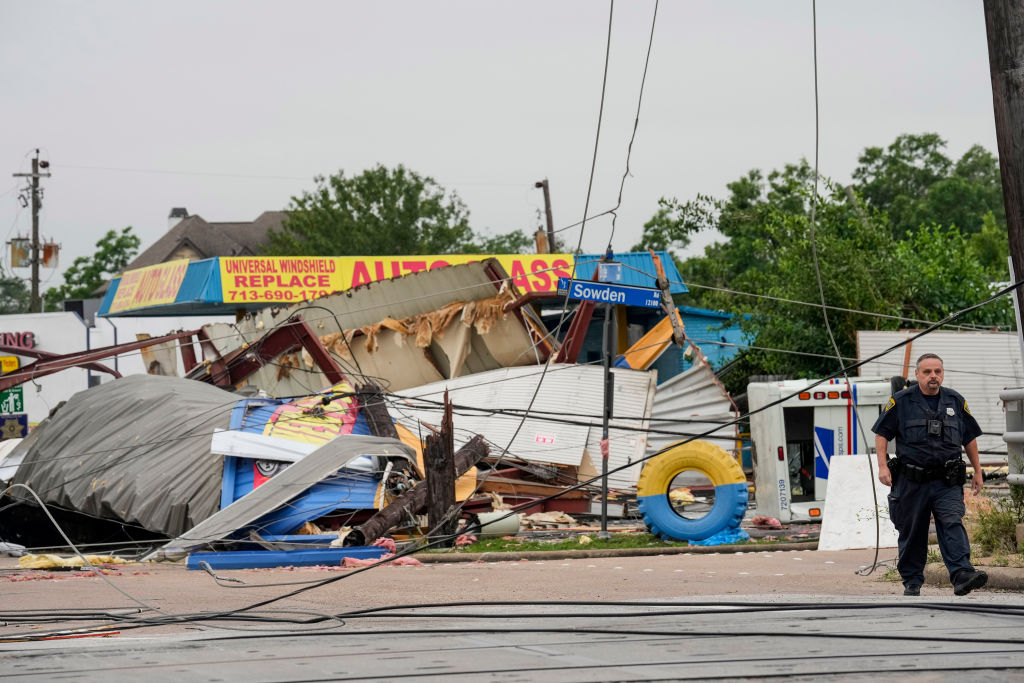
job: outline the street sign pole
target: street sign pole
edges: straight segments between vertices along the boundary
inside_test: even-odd
[[[613,408],[613,396],[614,378],[611,371],[612,340],[610,336],[614,332],[611,322],[614,308],[611,303],[604,303],[605,314],[602,345],[604,373],[604,398],[601,451],[602,457],[602,491],[601,514],[601,529],[598,535],[598,539],[607,539],[611,537],[607,527],[608,500],[609,434],[609,423]]]
[[[615,305],[660,308],[663,290],[602,282],[576,280],[559,277],[557,293],[570,299],[592,301],[604,304],[605,315],[602,344],[604,375],[604,401],[601,448],[602,464],[602,476],[601,529],[597,537],[603,539],[611,538],[607,528],[608,488],[608,473],[610,452],[609,435],[609,424],[613,409],[614,376],[611,371],[611,362],[617,336],[611,323]],[[620,266],[617,274],[621,273],[621,264],[610,262],[611,252],[602,263],[610,273],[616,273],[615,269],[607,266]]]

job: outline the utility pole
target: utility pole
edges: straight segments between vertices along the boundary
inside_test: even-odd
[[[1016,279],[1024,276],[1024,4],[1018,0],[984,0],[984,6],[999,162],[1008,231],[1011,271]],[[1017,309],[1022,310],[1021,288],[1014,292]],[[1024,332],[1018,325],[1018,336],[1024,346]]]
[[[39,156],[40,152],[37,148],[32,163],[32,173],[15,173],[13,177],[31,177],[32,238],[31,249],[31,285],[30,312],[37,313],[42,312],[42,307],[39,292],[40,279],[39,274],[39,268],[41,260],[41,252],[39,240],[39,211],[41,207],[41,192],[38,181],[42,177],[50,177],[52,173],[46,172],[40,173],[40,168],[45,169],[49,167],[49,161],[40,161]]]
[[[550,193],[549,182],[546,178],[541,181],[536,181],[535,187],[543,190],[545,205],[546,218],[548,241],[548,252],[552,252],[556,247]]]

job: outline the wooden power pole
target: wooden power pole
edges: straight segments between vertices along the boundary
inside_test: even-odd
[[[1008,231],[1010,257],[1015,280],[1024,279],[1024,3],[1019,0],[984,0],[984,6],[999,162]],[[1020,287],[1014,293],[1019,311],[1024,311]],[[1018,335],[1024,335],[1024,331],[1018,329]]]
[[[49,172],[40,173],[40,168],[46,169],[50,164],[46,161],[40,161],[39,156],[40,152],[37,148],[32,163],[32,173],[14,173],[14,177],[27,177],[31,179],[30,185],[32,218],[31,267],[31,283],[30,312],[37,313],[43,311],[39,291],[40,280],[39,268],[42,257],[39,239],[39,213],[41,206],[41,191],[39,185],[39,177],[51,177]]]
[[[544,180],[535,182],[535,187],[543,190],[545,206],[547,233],[547,253],[554,251],[556,247],[549,183],[546,177]]]
[[[435,537],[428,540],[444,539],[441,545],[448,547],[454,545],[454,532],[457,528],[458,518],[451,515],[455,501],[455,487],[456,471],[452,414],[452,407],[446,390],[444,394],[444,409],[439,433],[427,435],[424,441],[423,456],[428,496],[427,505],[428,524],[434,532]]]

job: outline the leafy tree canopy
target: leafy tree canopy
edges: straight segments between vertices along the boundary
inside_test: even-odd
[[[532,239],[520,231],[494,236],[476,235],[469,225],[469,210],[454,191],[448,192],[431,178],[422,176],[400,165],[392,169],[379,165],[349,178],[342,170],[329,177],[316,177],[316,189],[292,198],[282,230],[271,232],[266,253],[280,256],[305,255],[396,255],[482,253],[519,253],[532,243]]]
[[[93,292],[105,282],[122,271],[137,254],[141,241],[132,231],[132,227],[128,226],[119,231],[109,230],[96,244],[96,252],[90,257],[77,257],[64,274],[64,284],[56,288],[51,288],[44,293],[45,310],[57,310],[63,300],[90,298]]]
[[[958,227],[962,233],[973,234],[981,231],[985,214],[992,212],[997,224],[1005,230],[1006,224],[998,162],[994,156],[979,145],[972,146],[956,163],[943,153],[946,142],[933,133],[918,135],[900,135],[888,148],[868,147],[859,158],[859,164],[852,174],[856,189],[869,206],[886,212],[894,235],[900,238],[926,224]]]
[[[0,280],[0,314],[9,314],[26,313],[30,311],[30,293],[25,281],[20,278],[12,276],[2,276]]]
[[[973,148],[956,165],[935,152],[938,138],[902,136],[890,149],[918,160],[897,172],[886,170],[900,166],[867,150],[861,161],[870,155],[872,174],[860,173],[861,185],[844,188],[823,179],[812,226],[809,214],[814,171],[805,160],[765,175],[755,169],[729,185],[725,199],[700,196],[688,202],[663,198],[636,248],[682,248],[699,230],[718,229],[727,239],[705,248],[704,255],[679,262],[680,270],[691,291],[685,303],[733,312],[757,348],[742,352],[723,379],[732,391],[743,391],[749,374],[786,374],[804,376],[831,374],[838,367],[819,307],[785,301],[816,302],[820,300],[813,256],[816,248],[826,303],[833,307],[828,318],[843,357],[856,358],[856,330],[916,328],[989,297],[992,279],[1006,279],[1007,234],[998,214],[979,201],[966,229],[951,217],[963,207],[941,204],[936,186],[979,188],[978,178],[990,177],[995,160],[980,148]],[[948,222],[929,219],[903,231],[894,229],[889,209],[912,194],[920,206]],[[962,324],[1012,327],[1013,312],[1008,301],[995,303],[971,314]],[[763,298],[734,294],[712,288],[753,293]],[[881,183],[886,174],[899,177]]]

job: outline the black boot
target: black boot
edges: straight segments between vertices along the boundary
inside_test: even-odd
[[[983,587],[986,583],[988,577],[986,572],[972,569],[962,571],[957,574],[953,582],[954,594],[958,596],[966,595],[973,590]]]

